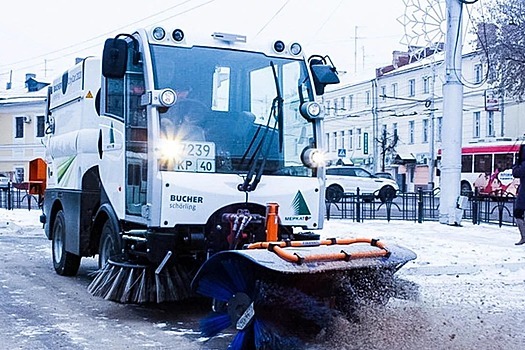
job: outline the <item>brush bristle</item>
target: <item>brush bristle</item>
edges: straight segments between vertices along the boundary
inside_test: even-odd
[[[200,330],[203,336],[207,337],[211,337],[217,335],[221,331],[231,326],[231,320],[230,316],[226,313],[220,313],[214,312],[204,318],[200,322]]]
[[[183,266],[166,266],[159,274],[155,274],[155,268],[141,265],[131,265],[119,264],[109,261],[106,265],[96,273],[96,276],[88,287],[88,291],[93,295],[106,299],[122,303],[158,303],[182,300],[189,298],[192,294],[190,288],[190,275]]]

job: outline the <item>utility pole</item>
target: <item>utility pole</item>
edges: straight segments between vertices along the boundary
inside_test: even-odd
[[[357,41],[358,39],[357,34],[358,26],[355,26],[354,29],[354,73],[357,73]]]
[[[429,153],[430,157],[429,172],[429,187],[432,191],[435,187],[434,181],[435,165],[435,157],[436,159],[435,150],[435,116],[434,112],[435,108],[434,109],[435,89],[435,66],[433,62],[431,66],[432,72],[432,76],[429,82],[431,84],[430,89],[431,96],[430,97],[430,128],[431,132],[430,133],[430,146]]]
[[[445,82],[443,86],[443,131],[441,173],[441,188],[439,222],[443,224],[453,224],[455,215],[457,199],[460,193],[462,130],[463,86],[460,81],[462,60],[462,3],[458,0],[446,0],[447,31],[446,35],[445,62],[446,67],[445,76]]]
[[[378,84],[377,77],[372,80],[372,111],[373,127],[372,131],[373,149],[374,162],[373,166],[374,172],[377,172],[379,168],[378,167],[381,157],[380,158],[378,139],[379,132],[378,123],[378,89],[377,82]]]

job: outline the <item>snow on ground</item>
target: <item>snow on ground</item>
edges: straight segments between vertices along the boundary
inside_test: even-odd
[[[390,300],[388,311],[373,311],[364,317],[362,324],[352,325],[344,324],[340,332],[333,332],[341,344],[335,345],[332,337],[327,348],[349,349],[369,348],[376,349],[384,348],[413,349],[429,348],[438,349],[468,349],[475,345],[477,349],[520,349],[522,344],[523,314],[525,307],[524,287],[525,283],[525,246],[514,246],[519,237],[518,228],[485,224],[475,225],[467,221],[462,222],[462,227],[449,226],[434,222],[417,223],[410,221],[367,221],[359,223],[353,221],[333,219],[325,222],[324,229],[320,231],[322,237],[359,237],[376,238],[387,244],[394,244],[413,250],[418,258],[408,263],[398,272],[398,276],[419,286],[420,295],[418,301]],[[0,209],[0,242],[2,236],[28,235],[45,237],[39,220],[40,210],[16,210],[10,211]],[[355,334],[365,334],[361,339]]]
[[[422,299],[437,306],[464,303],[492,308],[494,312],[507,308],[525,308],[525,299],[523,295],[523,287],[525,280],[525,246],[517,246],[513,244],[519,240],[518,228],[485,224],[477,225],[463,221],[461,227],[451,226],[433,222],[416,223],[411,221],[367,221],[360,223],[344,220],[329,220],[322,231],[322,236],[377,238],[387,244],[396,244],[412,250],[417,254],[417,259],[406,264],[398,273],[402,277],[421,285]]]
[[[449,226],[435,222],[391,221],[377,220],[358,223],[350,220],[332,220],[325,221],[324,229],[320,231],[322,237],[360,237],[377,238],[387,244],[396,244],[412,250],[417,254],[417,259],[408,263],[400,271],[398,275],[422,285],[423,296],[435,303],[463,302],[467,298],[469,303],[493,303],[493,308],[517,307],[517,303],[525,309],[525,299],[522,295],[522,287],[518,290],[508,287],[515,285],[523,286],[525,279],[525,245],[516,247],[513,243],[520,239],[517,227],[502,227],[487,224],[475,225],[467,221],[462,222],[462,227]],[[40,210],[0,210],[0,235],[45,235],[39,222]],[[432,285],[433,295],[425,295],[425,284]],[[442,290],[444,294],[436,294],[436,290]]]

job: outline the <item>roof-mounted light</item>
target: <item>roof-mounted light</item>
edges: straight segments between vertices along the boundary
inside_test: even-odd
[[[180,29],[175,29],[172,33],[172,37],[175,41],[179,42],[183,40],[184,38],[184,32]]]
[[[234,34],[218,32],[215,32],[211,35],[214,39],[224,41],[230,43],[235,42],[239,42],[246,43],[247,41],[247,37],[243,35]]]
[[[165,30],[161,27],[155,27],[152,32],[152,35],[155,40],[160,40],[164,39],[165,35]]]
[[[292,45],[290,47],[290,52],[291,54],[296,56],[300,54],[302,52],[302,48],[300,44],[298,43],[292,43]]]
[[[273,47],[276,52],[279,53],[283,52],[285,49],[285,45],[283,41],[279,40],[274,43]]]

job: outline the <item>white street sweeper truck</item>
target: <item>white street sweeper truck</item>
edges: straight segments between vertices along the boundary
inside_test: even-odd
[[[316,55],[306,58],[300,45],[279,40],[252,42],[244,36],[216,32],[203,37],[177,28],[156,27],[106,39],[101,59],[88,57],[56,79],[49,90],[47,118],[46,157],[48,172],[42,219],[47,237],[52,241],[53,264],[58,275],[76,275],[82,257],[98,255],[100,270],[89,287],[92,294],[123,303],[145,303],[183,300],[199,294],[212,298],[214,313],[203,322],[203,333],[210,336],[233,324],[239,332],[231,346],[241,349],[284,346],[276,335],[277,323],[289,330],[299,320],[320,325],[332,310],[351,314],[359,298],[383,300],[389,298],[389,287],[394,273],[416,255],[409,250],[368,238],[322,239],[314,231],[323,227],[325,179],[322,159],[323,111],[319,101],[327,84],[339,83],[337,72],[329,57]],[[313,313],[313,304],[328,312]]]

